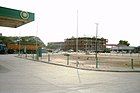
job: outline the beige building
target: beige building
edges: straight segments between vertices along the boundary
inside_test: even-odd
[[[86,51],[90,51],[94,52],[96,49],[96,39],[94,36],[93,38],[89,37],[79,37],[78,40],[78,50]],[[75,37],[71,38],[65,39],[64,44],[64,49],[65,51],[72,50],[76,51],[76,39],[78,38],[73,38]],[[105,47],[106,49],[106,43],[109,41],[107,39],[101,38],[97,38],[97,51],[101,51],[100,52],[104,51]]]

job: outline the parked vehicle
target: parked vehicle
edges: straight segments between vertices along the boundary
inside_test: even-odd
[[[7,48],[5,44],[0,44],[0,54],[4,54],[7,53]]]

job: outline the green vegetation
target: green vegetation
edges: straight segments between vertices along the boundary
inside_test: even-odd
[[[16,36],[17,37],[12,37],[0,36],[0,42],[6,44],[6,45],[9,44],[18,44],[20,42],[21,45],[25,45],[36,44],[36,40],[37,42],[37,44],[44,46],[46,45],[41,41],[41,39],[39,37],[31,36],[18,37]]]
[[[118,45],[122,45],[129,46],[130,44],[131,43],[127,43],[129,42],[125,40],[120,40]]]
[[[11,39],[6,37],[7,36],[0,36],[0,43],[4,43],[6,45],[9,43],[13,43]]]

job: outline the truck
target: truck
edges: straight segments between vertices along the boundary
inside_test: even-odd
[[[7,48],[5,44],[0,44],[0,54],[6,54],[7,52]]]

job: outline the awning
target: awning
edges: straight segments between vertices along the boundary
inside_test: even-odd
[[[23,25],[28,23],[34,21],[34,13],[24,11],[12,9],[3,7],[0,7],[0,26],[9,27],[16,28]]]

